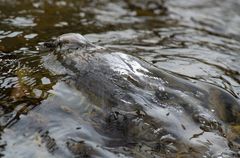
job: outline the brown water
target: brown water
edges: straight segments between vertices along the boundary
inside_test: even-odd
[[[180,76],[190,78],[189,82],[196,80],[206,82],[222,88],[227,91],[239,102],[240,92],[240,1],[232,0],[225,1],[221,0],[216,1],[205,0],[201,1],[195,0],[188,0],[150,1],[140,0],[110,1],[106,0],[96,1],[76,1],[72,0],[58,1],[49,0],[43,1],[20,1],[14,0],[10,1],[0,0],[0,111],[1,142],[0,147],[2,157],[51,157],[88,157],[96,155],[100,157],[177,157],[192,157],[196,155],[200,157],[231,157],[228,152],[228,148],[237,153],[239,148],[230,143],[239,144],[240,126],[238,117],[231,118],[232,121],[225,121],[228,116],[227,108],[215,108],[226,115],[221,117],[223,123],[231,132],[208,144],[216,144],[215,152],[219,150],[220,155],[211,155],[211,153],[201,153],[204,149],[199,149],[200,156],[193,149],[192,153],[188,150],[180,152],[174,147],[174,139],[170,134],[167,138],[168,144],[168,149],[161,149],[161,143],[156,147],[159,138],[155,134],[160,130],[156,122],[149,120],[137,120],[143,130],[135,129],[130,132],[132,144],[125,145],[122,133],[114,132],[119,140],[114,142],[108,140],[114,136],[101,134],[97,129],[102,129],[98,120],[105,111],[97,106],[79,91],[71,88],[61,81],[62,75],[56,75],[44,66],[43,59],[47,54],[38,50],[39,43],[69,32],[77,32],[83,34],[92,42],[119,51],[139,57],[151,63],[164,70],[176,73]],[[228,100],[211,91],[215,97],[212,99],[217,103],[227,104]],[[201,136],[201,129],[193,132],[193,137]],[[119,121],[120,128],[125,129],[124,121]],[[221,139],[227,139],[229,144],[221,144]],[[227,155],[221,154],[221,149],[226,149]],[[205,137],[213,137],[211,132]],[[191,122],[187,116],[184,121]],[[56,63],[52,63],[53,67],[58,67]],[[146,138],[152,141],[147,143]],[[202,88],[208,92],[207,87]],[[160,116],[159,111],[155,114]],[[180,103],[176,100],[176,104]]]

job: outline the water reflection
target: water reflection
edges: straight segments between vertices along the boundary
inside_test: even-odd
[[[38,43],[55,38],[61,34],[71,32],[78,32],[85,35],[93,42],[111,49],[138,56],[162,69],[176,73],[180,76],[190,78],[189,82],[203,81],[216,85],[231,93],[236,98],[240,98],[240,87],[239,22],[239,2],[234,0],[224,1],[205,0],[200,2],[196,0],[188,1],[184,0],[180,1],[175,0],[161,1],[156,0],[138,1],[111,1],[106,0],[96,1],[81,1],[67,0],[61,1],[49,0],[38,2],[33,0],[21,2],[16,0],[10,1],[0,0],[0,80],[0,103],[1,149],[7,157],[12,157],[17,150],[20,157],[33,157],[37,156],[52,157],[70,157],[75,154],[81,157],[91,155],[104,155],[110,157],[117,155],[121,157],[130,153],[136,157],[150,157],[153,149],[159,152],[168,150],[173,153],[177,150],[171,143],[175,142],[175,135],[167,135],[157,123],[131,114],[109,112],[107,121],[103,119],[107,117],[104,108],[89,102],[88,98],[84,98],[79,92],[59,82],[68,70],[60,68],[56,62],[50,62],[51,68],[46,69],[42,59],[48,57],[45,52],[40,52],[36,47]],[[236,116],[229,115],[229,108],[224,105],[228,105],[228,100],[216,91],[211,91],[216,97],[212,97],[213,105],[220,105],[211,107],[212,113],[219,116],[231,131],[224,139],[201,131],[217,131],[219,126],[212,117],[212,114],[196,119],[204,125],[199,129],[189,121],[188,112],[181,112],[181,108],[168,109],[167,113],[160,109],[149,111],[147,115],[169,117],[175,123],[181,118],[187,123],[177,125],[177,129],[185,131],[190,128],[198,130],[191,131],[193,136],[191,140],[206,138],[220,140],[227,139],[236,141],[219,145],[229,147],[233,143],[239,143],[239,123]],[[127,138],[121,132],[129,134],[128,139],[139,138],[137,144],[131,143],[127,147],[123,145]],[[172,90],[186,101],[192,100],[185,93]],[[197,151],[177,153],[180,156],[194,155]],[[160,90],[158,94],[165,101],[168,96]],[[202,92],[198,91],[193,98],[199,98],[203,100]],[[142,83],[135,82],[133,77],[127,79],[139,87]],[[156,139],[169,144],[166,148],[160,143],[155,141]],[[146,115],[144,111],[137,111],[138,115]],[[153,140],[146,145],[142,140]],[[126,118],[131,118],[129,124],[125,124]],[[180,101],[172,101],[168,104],[180,103]],[[163,138],[159,138],[160,133],[166,134]],[[104,121],[109,123],[100,128]],[[202,90],[210,90],[205,85]],[[105,136],[112,137],[117,139],[111,140]],[[172,154],[166,153],[160,156],[167,156]],[[57,69],[58,75],[52,74]],[[178,117],[178,115],[186,115],[186,117]],[[104,126],[107,131],[101,131]],[[32,145],[31,151],[27,148]],[[129,131],[129,127],[135,128]],[[67,90],[63,93],[61,89]],[[209,119],[214,121],[209,123]]]

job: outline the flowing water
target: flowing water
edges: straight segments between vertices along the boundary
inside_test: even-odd
[[[0,0],[0,137],[0,156],[5,157],[143,157],[240,157],[240,104],[240,19],[240,0],[201,0],[128,0],[118,1],[102,0],[98,1],[88,0],[83,1],[69,0],[56,1],[52,0],[38,1],[34,0],[24,1],[10,0]],[[109,112],[99,104],[102,100],[94,95],[90,97],[62,79],[67,69],[62,68],[56,61],[45,62],[50,52],[38,50],[41,43],[55,38],[62,33],[76,32],[82,34],[95,44],[100,45],[115,51],[139,57],[164,71],[175,74],[178,79],[173,76],[166,80],[175,85],[166,90],[177,96],[176,99],[166,101],[170,108],[159,108],[139,111],[135,114],[131,111]],[[195,105],[197,109],[202,108],[200,111],[201,119],[192,120],[192,110],[187,111],[185,108],[190,104]],[[206,109],[199,105],[204,103],[216,106]],[[184,78],[184,85],[179,86],[175,80],[180,80]],[[151,95],[151,91],[137,92],[137,94]],[[194,87],[188,86],[194,83],[202,83]],[[148,101],[139,99],[139,105]],[[52,68],[57,70],[58,74],[52,73]],[[161,93],[161,99],[169,98]],[[156,80],[150,80],[153,85]],[[185,124],[178,125],[178,121]],[[196,94],[190,94],[193,90]]]

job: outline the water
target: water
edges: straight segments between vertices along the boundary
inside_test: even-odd
[[[108,128],[103,127],[106,109],[98,105],[99,100],[93,96],[89,98],[83,93],[68,85],[61,80],[66,70],[62,69],[54,62],[50,64],[54,70],[58,69],[59,74],[53,74],[50,68],[45,67],[43,60],[47,56],[46,52],[39,51],[38,47],[40,43],[56,37],[64,33],[75,32],[83,34],[92,42],[99,45],[139,57],[155,65],[163,70],[169,71],[188,79],[189,84],[198,81],[202,81],[223,88],[211,92],[215,105],[223,105],[209,110],[222,120],[222,124],[231,132],[224,132],[228,136],[218,136],[218,132],[211,132],[203,134],[203,139],[209,138],[215,145],[214,150],[219,151],[223,149],[239,150],[239,123],[237,115],[229,120],[230,112],[225,107],[229,100],[218,94],[224,90],[228,92],[239,102],[240,92],[240,64],[239,45],[240,1],[232,0],[226,1],[222,0],[216,1],[205,0],[200,2],[196,0],[186,1],[171,0],[167,1],[128,1],[110,1],[106,0],[96,1],[55,1],[51,0],[39,2],[31,0],[22,2],[0,0],[0,7],[0,87],[0,102],[1,154],[12,158],[16,153],[20,157],[73,157],[73,155],[81,157],[94,156],[111,157],[115,156],[124,157],[148,157],[152,156],[173,157],[177,155],[181,157],[203,156],[210,157],[208,153],[204,153],[204,149],[178,152],[176,148],[175,136],[181,133],[175,132],[176,135],[166,135],[167,149],[162,147],[158,141],[161,128],[156,120],[135,118],[128,124],[124,121],[125,117],[131,118],[132,114],[117,115],[113,113],[112,117],[118,118],[114,124]],[[187,136],[192,134],[195,138],[201,136],[201,129],[191,122],[190,113],[183,112],[184,118],[174,110],[183,110],[179,107],[162,111],[158,108],[154,111],[148,111],[147,115],[157,118],[168,111],[175,113],[174,117],[170,114],[172,123],[181,118],[185,124],[181,128],[191,129]],[[197,103],[196,98],[201,98],[201,92],[197,93],[195,98],[189,98],[189,94],[180,91],[175,93],[183,97],[189,102]],[[211,122],[214,115],[199,123],[217,131],[218,126]],[[209,86],[202,86],[202,90],[209,91]],[[131,125],[134,130],[126,131]],[[173,104],[181,104],[179,100]],[[209,125],[203,121],[211,121]],[[146,114],[144,110],[139,114]],[[112,142],[109,138],[115,138]],[[123,142],[129,142],[128,146]],[[234,146],[230,142],[238,144]],[[226,158],[229,155],[221,155]],[[198,145],[194,144],[193,149]]]

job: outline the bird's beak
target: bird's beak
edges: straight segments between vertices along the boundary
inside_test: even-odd
[[[56,49],[57,47],[57,46],[56,42],[52,41],[48,41],[50,42],[42,42],[38,43],[37,50],[44,51],[52,51]]]
[[[54,41],[48,41],[50,42],[45,42],[43,43],[43,47],[50,49],[54,49],[58,46],[57,45]]]

